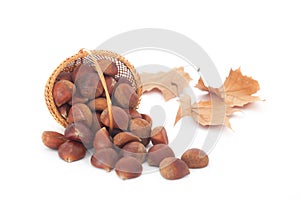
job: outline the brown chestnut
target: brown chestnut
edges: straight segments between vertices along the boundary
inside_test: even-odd
[[[109,60],[103,59],[99,60],[98,59],[98,63],[101,69],[105,75],[113,76],[118,74],[118,68],[116,64],[116,63],[113,62]]]
[[[123,130],[127,130],[128,129],[129,117],[127,113],[121,108],[116,106],[112,106],[113,123],[113,127],[119,129]],[[109,127],[110,121],[109,117],[108,108],[106,108],[101,114],[101,116],[100,116],[102,124],[108,127]]]
[[[147,151],[145,147],[142,143],[134,141],[134,142],[127,143],[122,149],[121,152],[124,157],[130,156],[135,158],[141,163],[143,163],[145,161],[147,153]]]
[[[159,144],[152,146],[148,151],[148,156],[147,161],[150,166],[159,166],[160,162],[165,158],[170,157],[175,157],[175,155],[173,151],[168,145],[164,144]]]
[[[66,138],[77,141],[82,142],[86,148],[88,148],[92,147],[94,136],[94,135],[92,132],[84,123],[80,122],[77,122],[69,124],[65,130],[64,134]]]
[[[97,131],[97,133],[95,135],[93,143],[93,145],[96,150],[104,148],[111,148],[112,146],[113,145],[108,132],[106,128],[104,127]]]
[[[113,137],[113,141],[114,145],[116,145],[118,147],[122,147],[126,144],[130,142],[137,141],[141,142],[141,139],[135,135],[129,132],[121,132],[119,133]]]
[[[101,111],[107,108],[107,100],[104,98],[98,98],[91,100],[88,104],[88,105],[91,110]]]
[[[55,150],[59,148],[60,145],[67,141],[67,138],[63,135],[57,132],[51,131],[44,131],[42,135],[42,140],[45,146],[49,147],[47,148],[55,149]]]
[[[158,144],[168,144],[168,138],[166,130],[163,126],[159,126],[155,128],[154,128],[151,133],[151,141],[153,145]]]
[[[117,161],[118,161],[119,157],[118,153],[113,149],[111,148],[107,148],[103,149],[97,150],[96,151],[92,156],[91,159],[91,164],[95,167],[103,169],[109,172],[114,168]]]
[[[174,180],[182,178],[190,173],[189,169],[185,162],[177,158],[173,157],[168,157],[166,158],[165,158],[161,161],[159,166],[160,170],[160,174],[165,178],[169,180]]]
[[[69,123],[78,122],[82,122],[86,124],[89,128],[92,124],[92,113],[88,106],[84,104],[80,103],[76,104],[74,104],[71,108],[68,115],[67,122]]]
[[[115,170],[117,174],[120,178],[124,180],[134,178],[139,177],[142,173],[143,168],[140,162],[136,159],[132,157],[123,157],[117,162],[115,166]]]
[[[67,80],[60,80],[54,84],[53,91],[53,96],[55,104],[59,107],[71,100],[73,93],[77,92],[76,91],[76,88],[73,83]]]
[[[182,160],[187,164],[189,168],[203,168],[207,166],[209,162],[209,159],[207,154],[202,150],[196,148],[192,148],[184,152],[184,153],[181,158],[181,160]]]
[[[82,96],[91,99],[93,99],[102,95],[103,91],[103,87],[98,74],[96,73],[91,73],[76,80],[75,84],[79,90]]]
[[[135,118],[130,121],[129,130],[134,134],[141,138],[149,138],[151,133],[151,128],[149,123],[145,120],[141,118]]]
[[[122,84],[117,84],[113,93],[113,97],[112,99],[114,104],[115,104],[125,109],[134,108],[136,107],[139,101],[139,98],[134,88],[128,84],[124,83],[120,83]]]
[[[66,142],[60,145],[58,149],[58,153],[60,158],[67,162],[71,162],[79,160],[83,158],[85,158],[84,157],[86,153],[86,148],[81,143],[74,141],[66,141]]]

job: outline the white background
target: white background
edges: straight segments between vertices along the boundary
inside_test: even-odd
[[[175,199],[282,199],[295,200],[299,199],[300,169],[299,154],[300,150],[299,115],[299,75],[296,71],[300,63],[299,55],[300,51],[299,5],[297,1],[197,1],[87,1],[15,1],[0,2],[0,39],[1,71],[0,75],[1,107],[1,142],[0,199],[101,199],[105,198],[122,199]],[[224,130],[221,138],[210,155],[210,166],[200,170],[192,170],[190,175],[178,181],[166,181],[157,173],[148,174],[134,180],[122,181],[113,172],[107,173],[90,166],[88,157],[84,160],[70,164],[61,161],[55,152],[44,147],[41,141],[41,135],[44,130],[64,131],[53,119],[45,106],[43,93],[45,82],[57,65],[66,58],[74,54],[82,47],[93,49],[110,37],[129,30],[148,27],[170,29],[181,33],[197,42],[207,52],[214,62],[222,78],[226,77],[230,69],[241,66],[244,74],[251,75],[260,82],[261,88],[259,95],[266,100],[247,107],[243,112],[234,116],[231,120],[234,131]],[[192,146],[201,147],[196,141]],[[199,128],[199,134],[206,129]]]

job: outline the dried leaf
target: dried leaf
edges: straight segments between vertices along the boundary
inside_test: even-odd
[[[259,85],[258,81],[255,80],[250,77],[243,75],[242,74],[240,68],[236,69],[238,70],[231,70],[222,87],[218,88],[207,87],[204,83],[201,77],[198,82],[198,83],[195,87],[201,90],[216,94],[218,96],[223,99],[228,106],[233,107],[237,106],[241,107],[247,104],[253,102],[258,101],[261,99],[257,96],[252,96],[252,94],[256,93],[259,89]]]
[[[204,84],[202,77],[200,77],[200,80],[199,78],[198,83],[194,86],[197,88],[203,91],[205,91],[209,92],[209,88]]]
[[[161,92],[163,96],[166,101],[175,97],[178,97],[184,88],[188,86],[190,81],[192,80],[188,73],[184,72],[184,68],[183,67],[179,67],[171,70],[167,72],[149,73],[141,73],[140,75],[142,80],[143,86],[143,93],[153,91],[151,90],[157,89]]]
[[[224,125],[228,127],[229,128],[231,128],[228,116],[229,116],[234,113],[233,112],[237,111],[237,109],[233,109],[229,107],[227,107],[225,103],[217,98],[213,97],[210,101],[202,101],[195,103],[191,104],[191,100],[189,95],[185,95],[181,97],[180,98],[180,105],[176,116],[175,123],[176,124],[181,118],[186,116],[190,116],[198,123],[203,126],[214,125]]]

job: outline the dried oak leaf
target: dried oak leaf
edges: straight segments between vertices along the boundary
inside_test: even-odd
[[[145,73],[145,72],[140,74],[143,86],[143,93],[152,91],[152,90],[156,89],[160,91],[166,101],[175,97],[178,97],[184,88],[188,86],[190,81],[192,80],[188,73],[184,72],[184,68],[182,67],[178,67],[180,68],[175,68],[167,72],[149,73]]]
[[[224,125],[229,128],[231,129],[231,126],[229,120],[229,116],[234,113],[238,109],[233,109],[227,106],[224,102],[219,100],[219,98],[213,97],[212,97],[210,101],[203,101],[197,102],[192,104],[190,96],[186,95],[184,95],[180,97],[180,105],[176,115],[175,124],[183,117],[187,116],[191,116],[196,122],[203,126],[214,125]]]
[[[251,95],[255,93],[260,89],[258,81],[255,80],[250,77],[243,75],[242,74],[240,68],[236,69],[238,70],[231,70],[222,87],[218,88],[207,87],[204,83],[201,77],[198,82],[198,83],[195,87],[201,90],[213,93],[219,97],[223,99],[226,104],[231,107],[235,107],[236,106],[241,107],[249,103],[261,100],[258,96],[253,96]]]

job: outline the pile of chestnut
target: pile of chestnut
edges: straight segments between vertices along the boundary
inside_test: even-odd
[[[42,136],[43,143],[49,148],[58,150],[59,157],[68,162],[76,161],[85,157],[87,149],[91,149],[92,153],[91,160],[91,164],[96,167],[110,172],[113,168],[121,179],[128,179],[137,177],[141,175],[143,170],[142,164],[145,162],[152,166],[159,167],[161,175],[167,179],[178,179],[183,177],[190,173],[188,168],[202,168],[208,165],[208,157],[206,153],[199,149],[192,149],[188,150],[182,155],[181,159],[175,157],[173,150],[168,145],[168,137],[165,128],[161,126],[152,129],[152,120],[150,116],[145,114],[141,114],[135,109],[139,103],[139,97],[131,82],[125,78],[118,76],[118,66],[113,62],[109,60],[98,60],[98,63],[102,70],[104,75],[108,93],[105,92],[97,72],[93,66],[86,63],[77,66],[71,71],[62,71],[57,77],[53,89],[53,98],[58,111],[68,124],[63,134],[52,131],[45,131]],[[106,97],[107,93],[110,96],[112,103],[111,111],[113,119],[113,129],[110,128],[109,108]],[[149,147],[150,142],[153,144]]]

